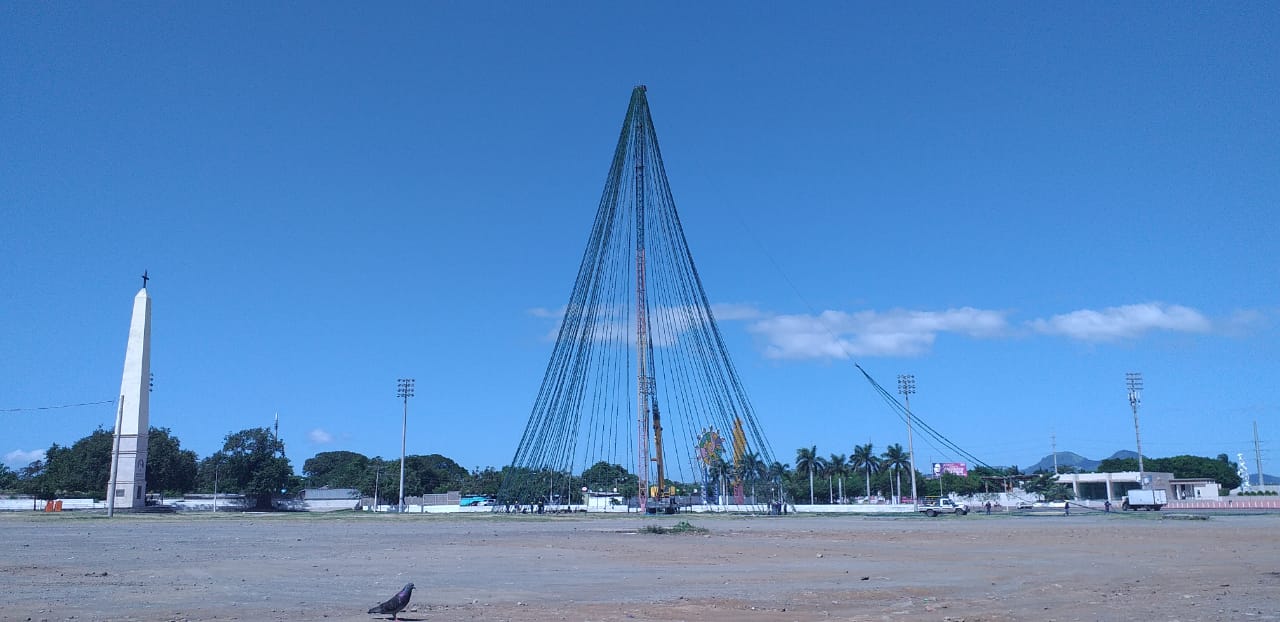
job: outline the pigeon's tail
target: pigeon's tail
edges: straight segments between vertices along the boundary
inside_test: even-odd
[[[378,613],[382,613],[381,609],[381,605],[380,605],[372,607],[367,613],[372,614]]]

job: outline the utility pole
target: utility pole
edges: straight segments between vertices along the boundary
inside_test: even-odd
[[[113,437],[112,465],[107,503],[108,518],[114,517],[114,514],[119,461],[116,457],[119,455],[120,437],[120,432],[122,423],[124,403],[124,395],[122,394],[118,403],[118,412]]]
[[[1141,488],[1145,489],[1143,457],[1141,448],[1138,409],[1141,401],[1140,397],[1140,393],[1143,387],[1142,373],[1137,372],[1126,373],[1126,382],[1128,390],[1128,395],[1132,410],[1134,419],[1136,444],[1138,456],[1139,484]]]
[[[213,499],[213,512],[218,512],[218,490],[219,474],[220,460],[214,462],[215,466],[214,498]]]
[[[1258,485],[1261,486],[1265,485],[1264,473],[1262,469],[1261,460],[1260,444],[1258,434],[1257,420],[1253,421],[1253,432],[1255,451],[1255,463],[1258,475]]]
[[[904,395],[906,411],[909,447],[908,447],[911,471],[910,475],[912,492],[913,508],[918,510],[918,497],[916,487],[916,478],[915,455],[913,445],[913,417],[910,406],[909,398],[910,394],[915,393],[915,380],[913,374],[900,374],[898,378],[899,384],[899,392]]]
[[[400,466],[399,497],[399,502],[398,511],[403,513],[405,509],[405,497],[404,493],[405,471],[405,458],[407,423],[407,400],[414,395],[414,379],[410,378],[400,378],[398,381],[398,388],[397,397],[402,398],[404,405],[402,424],[402,446]]]
[[[1054,472],[1055,476],[1059,474],[1057,451],[1056,450],[1056,432],[1051,435],[1051,443],[1053,462]]]

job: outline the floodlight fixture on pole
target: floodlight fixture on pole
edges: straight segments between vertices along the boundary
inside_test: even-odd
[[[913,417],[910,406],[909,396],[916,392],[914,374],[900,374],[898,378],[899,392],[904,395],[905,402],[908,433],[908,448],[911,471],[911,480],[913,508],[918,509],[918,497],[916,487],[916,469],[914,460],[915,456],[913,445]]]
[[[1132,410],[1134,419],[1139,477],[1139,484],[1144,488],[1146,487],[1144,481],[1144,468],[1143,457],[1141,447],[1138,409],[1141,402],[1141,398],[1140,394],[1143,387],[1142,374],[1139,372],[1128,372],[1126,375],[1126,382],[1128,390],[1128,395]]]
[[[402,424],[402,446],[400,466],[399,499],[398,511],[403,513],[405,509],[404,483],[405,479],[405,456],[407,425],[407,402],[409,398],[414,396],[414,379],[410,378],[399,378],[398,385],[397,397],[402,398],[404,405]]]

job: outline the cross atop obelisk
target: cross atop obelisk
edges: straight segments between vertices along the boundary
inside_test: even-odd
[[[135,297],[121,384],[118,421],[113,446],[111,483],[107,492],[109,509],[120,507],[139,508],[145,506],[147,445],[149,428],[150,332],[151,302],[146,285],[149,275],[144,271],[142,288]]]

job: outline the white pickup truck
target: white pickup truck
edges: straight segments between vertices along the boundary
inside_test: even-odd
[[[966,515],[970,512],[967,505],[962,503],[958,504],[947,498],[937,500],[931,499],[919,507],[919,511],[930,517],[934,517],[942,513],[953,513],[959,515]]]

